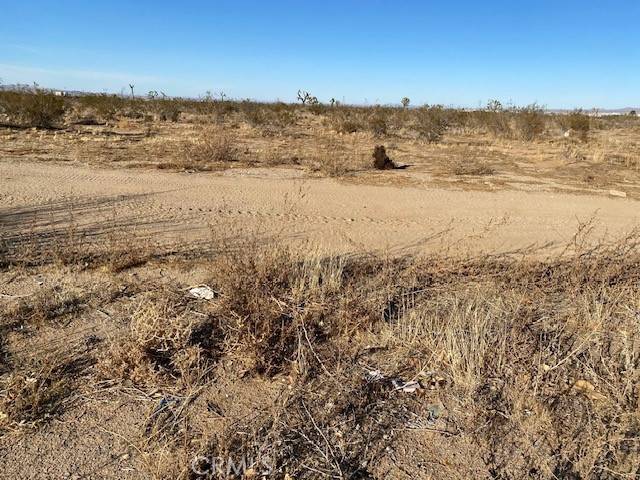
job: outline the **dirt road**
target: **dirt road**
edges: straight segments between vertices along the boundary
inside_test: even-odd
[[[564,245],[576,231],[579,223],[594,217],[597,223],[595,235],[615,235],[629,230],[640,223],[640,202],[629,199],[541,192],[503,191],[467,191],[405,186],[378,186],[348,183],[326,178],[304,178],[300,171],[280,169],[231,170],[226,172],[195,174],[133,169],[102,169],[66,164],[4,161],[0,163],[0,230],[9,235],[30,228],[57,228],[70,218],[97,236],[105,232],[107,224],[129,235],[153,233],[155,238],[175,239],[186,242],[206,239],[212,230],[233,235],[240,230],[279,238],[310,249],[310,244],[338,252],[379,249],[395,252],[438,249],[452,246],[457,249],[505,251],[531,246]]]

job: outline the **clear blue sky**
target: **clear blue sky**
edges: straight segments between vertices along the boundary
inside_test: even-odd
[[[473,107],[492,98],[524,104],[536,101],[551,108],[593,107],[614,108],[640,105],[640,0],[504,0],[392,1],[370,0],[154,1],[66,1],[0,0],[0,76],[4,83],[32,83],[59,88],[117,92],[132,82],[140,93],[154,89],[172,95],[197,96],[207,91],[224,90],[230,97],[293,101],[297,88],[305,88],[325,102],[332,97],[352,103],[397,103],[403,95],[412,98],[412,104],[433,103]]]

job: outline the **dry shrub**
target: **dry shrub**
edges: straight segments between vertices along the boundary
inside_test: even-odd
[[[516,109],[514,114],[516,130],[520,138],[526,141],[531,141],[541,136],[545,130],[545,118],[544,109],[536,104],[532,104],[528,106]]]
[[[387,134],[388,128],[387,115],[385,111],[377,107],[367,119],[367,125],[370,132],[375,136],[379,137],[383,136]]]
[[[505,110],[501,103],[496,100],[490,100],[485,109],[475,111],[471,113],[473,120],[477,127],[485,130],[497,137],[509,138],[512,136],[511,119],[511,113],[509,110]]]
[[[87,110],[96,115],[101,119],[105,121],[115,120],[119,112],[123,110],[126,104],[126,100],[115,95],[99,94],[101,95],[84,95],[78,98],[78,104],[81,109]]]
[[[452,170],[453,174],[459,176],[468,176],[466,175],[477,176],[492,175],[496,172],[493,168],[485,163],[470,161],[472,162],[460,162],[455,165]]]
[[[214,318],[196,315],[190,310],[188,300],[166,291],[160,291],[145,298],[139,305],[131,316],[128,333],[121,339],[112,343],[108,351],[100,360],[98,368],[102,377],[110,379],[128,379],[139,385],[178,384],[184,387],[197,385],[207,379],[212,365],[219,354],[218,346],[221,340]]]
[[[581,110],[575,110],[569,114],[559,117],[560,124],[564,131],[568,131],[575,132],[582,141],[586,141],[591,127],[591,122],[590,117]]]
[[[9,119],[30,127],[47,128],[54,127],[62,118],[65,112],[65,103],[63,98],[43,90],[37,90],[33,92],[20,92],[12,91],[0,92],[0,111],[9,117]]]
[[[349,365],[331,365],[331,371],[291,389],[280,403],[267,413],[259,413],[255,416],[232,423],[221,433],[210,438],[205,448],[197,454],[203,459],[220,458],[233,460],[237,465],[239,459],[244,460],[245,466],[257,475],[285,472],[292,478],[348,478],[359,479],[374,478],[370,470],[386,453],[385,448],[393,442],[395,428],[402,428],[410,410],[419,410],[419,401],[407,406],[407,399],[389,395],[390,387],[386,382],[367,379],[361,366]],[[213,471],[212,465],[205,462],[199,466],[201,472]]]
[[[297,115],[295,111],[286,107],[286,105],[282,106],[284,107],[274,108],[271,121],[276,127],[285,128],[290,127],[295,125],[297,120]]]
[[[245,120],[248,124],[254,127],[258,127],[267,124],[269,120],[269,116],[264,108],[261,104],[247,100],[244,100],[240,105],[241,110]]]
[[[226,337],[227,349],[246,359],[249,369],[264,375],[272,375],[288,370],[294,363],[298,370],[304,369],[306,358],[304,352],[310,343],[322,340],[330,334],[331,325],[323,321],[332,297],[336,294],[341,284],[341,264],[339,260],[314,260],[299,262],[289,251],[280,249],[272,250],[254,249],[241,255],[223,255],[213,266],[212,283],[218,286],[221,296],[217,306],[217,314]]]
[[[73,390],[73,375],[76,368],[73,363],[59,356],[49,355],[18,371],[14,371],[2,380],[2,385],[0,389],[0,431],[24,426],[35,427],[47,421],[55,415],[61,412],[65,402]]]
[[[329,141],[317,147],[314,152],[312,157],[306,160],[303,160],[310,170],[314,172],[320,172],[325,175],[331,177],[337,177],[344,176],[356,170],[360,166],[358,153],[351,150],[347,150],[343,144]]]
[[[354,133],[363,129],[362,122],[355,113],[345,109],[338,109],[331,115],[330,122],[333,129],[338,133],[343,134]]]
[[[448,123],[445,110],[439,106],[424,106],[424,107],[417,109],[415,113],[416,119],[416,123],[415,127],[420,137],[431,143],[436,143],[441,140],[448,127]]]
[[[237,161],[239,152],[237,146],[237,141],[231,133],[220,128],[212,127],[207,127],[200,130],[195,138],[190,141],[184,143],[182,149],[182,158],[175,162],[168,164],[160,164],[158,168],[178,167],[186,169],[204,170],[208,170],[212,168],[212,163],[224,163]]]
[[[180,102],[176,100],[159,100],[155,101],[154,108],[158,117],[162,121],[169,121],[174,123],[179,121],[182,112],[182,108]]]
[[[3,323],[15,325],[33,325],[37,326],[49,322],[62,320],[76,315],[86,308],[85,302],[87,298],[86,294],[76,289],[69,289],[58,287],[53,287],[39,290],[31,296],[18,298],[16,302],[0,307]]]

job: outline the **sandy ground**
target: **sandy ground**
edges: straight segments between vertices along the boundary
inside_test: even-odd
[[[152,234],[152,238],[184,242],[206,241],[212,235],[238,235],[238,224],[243,232],[282,239],[304,248],[319,248],[334,252],[381,250],[393,253],[444,249],[500,252],[533,247],[559,248],[571,240],[580,223],[594,218],[597,226],[593,238],[616,235],[630,230],[640,222],[639,202],[633,199],[593,195],[517,190],[468,191],[424,186],[356,184],[329,178],[308,178],[299,170],[282,168],[236,169],[223,172],[190,174],[161,171],[98,168],[75,165],[24,161],[0,162],[0,225],[6,234],[19,234],[29,228],[58,226],[71,219],[76,225],[99,238],[106,230],[103,225],[115,225],[119,235]],[[383,172],[390,177],[401,172]]]
[[[222,236],[234,240],[237,235],[253,235],[288,243],[300,249],[320,249],[329,252],[358,252],[377,249],[395,254],[451,249],[451,253],[525,250],[535,255],[562,248],[575,234],[580,224],[595,219],[593,239],[627,232],[640,223],[640,210],[637,199],[608,197],[606,191],[592,195],[535,190],[531,183],[524,189],[465,190],[417,182],[407,185],[400,170],[375,173],[382,186],[348,179],[314,178],[297,169],[281,168],[236,169],[212,173],[178,173],[159,170],[113,169],[67,163],[3,160],[0,166],[0,238],[19,238],[35,232],[64,236],[70,225],[100,242],[114,236],[134,243],[136,237],[173,242],[186,246]],[[82,396],[42,430],[0,440],[0,478],[159,478],[162,455],[171,457],[171,451],[159,449],[154,457],[135,450],[147,419],[163,394],[131,388],[112,391],[102,386],[86,398]],[[400,436],[395,447],[399,458],[411,458],[415,472],[388,462],[376,467],[379,478],[414,478],[413,473],[435,478],[482,478],[486,468],[476,446],[464,437],[443,437],[427,431]],[[66,325],[52,325],[39,329],[36,336],[12,331],[8,344],[14,361],[19,364],[45,352],[69,352],[81,359],[91,357],[91,339],[109,339],[123,327],[119,319],[127,317],[115,306],[82,315]],[[286,387],[284,377],[270,383],[258,378],[246,380],[232,371],[209,385],[199,398],[193,412],[208,412],[208,399],[214,399],[231,418],[241,418],[264,407],[264,402]],[[61,273],[53,269],[36,276],[11,274],[11,285],[4,285],[0,293],[11,294],[70,283],[88,288],[128,277],[133,273],[123,272],[118,278],[104,271]],[[135,273],[137,281],[165,279],[174,275],[186,286],[201,283],[196,267],[179,274],[162,265],[148,265]],[[447,458],[448,466],[431,464],[431,458]],[[205,423],[201,430],[218,428]],[[177,462],[188,466],[191,457]]]

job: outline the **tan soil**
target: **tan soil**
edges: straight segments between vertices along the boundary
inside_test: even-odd
[[[235,170],[216,173],[175,173],[164,171],[109,169],[63,164],[22,161],[0,162],[0,222],[5,233],[19,233],[36,226],[48,228],[70,220],[99,237],[107,232],[100,226],[115,218],[122,234],[153,234],[153,238],[185,242],[206,241],[212,230],[225,233],[225,225],[240,224],[245,232],[283,236],[295,244],[338,252],[376,249],[395,253],[446,248],[497,251],[546,246],[559,247],[570,241],[580,223],[594,218],[597,226],[594,238],[628,231],[640,223],[639,201],[598,195],[582,195],[530,190],[474,191],[438,188],[426,185],[406,186],[358,184],[325,178],[308,178],[300,171],[283,168]],[[389,171],[381,174],[390,179],[401,172]]]

